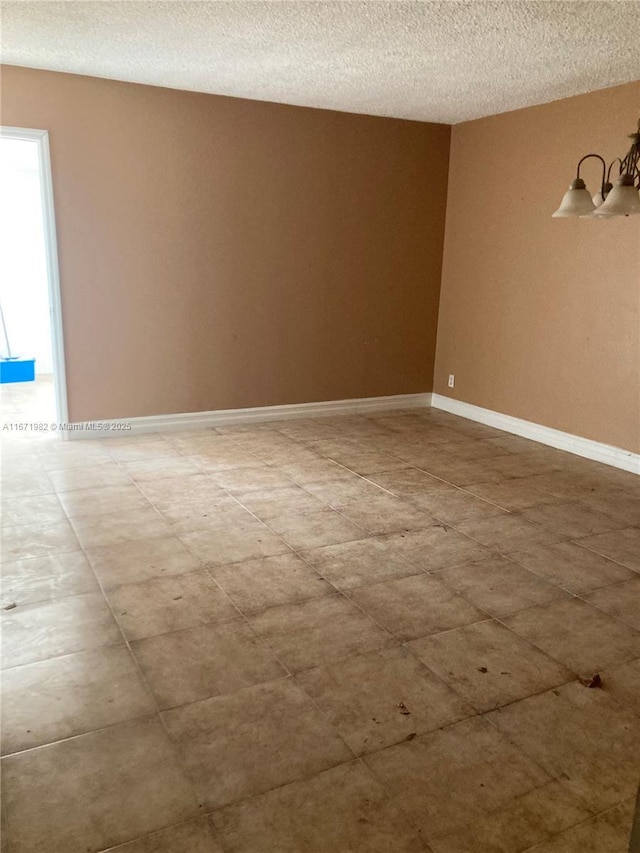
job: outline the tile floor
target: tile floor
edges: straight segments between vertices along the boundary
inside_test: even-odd
[[[640,771],[640,478],[433,410],[428,410],[62,443],[43,436],[9,436],[2,448],[3,853],[349,853],[626,853]],[[584,686],[598,672],[602,688]]]

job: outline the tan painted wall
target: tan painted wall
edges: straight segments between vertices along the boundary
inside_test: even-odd
[[[450,129],[446,126],[360,116],[213,96],[6,66],[2,78],[2,124],[49,129],[57,221],[70,415],[72,420],[124,417],[431,391],[441,267]]]
[[[640,452],[640,218],[607,221],[550,219],[575,173],[576,162],[584,153],[599,152],[610,160],[627,152],[629,135],[635,128],[640,108],[640,83],[635,83],[455,126],[452,131],[447,216],[434,388],[437,393],[634,451]],[[586,162],[583,174],[589,188],[596,189],[601,179],[595,161]],[[447,376],[455,373],[455,391],[447,389]]]

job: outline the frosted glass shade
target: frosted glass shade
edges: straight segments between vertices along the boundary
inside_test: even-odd
[[[588,216],[595,210],[595,206],[583,180],[577,177],[570,185],[569,189],[565,194],[559,207],[552,215],[555,218],[565,217]]]
[[[634,186],[633,179],[630,175],[623,175],[616,183],[601,206],[595,210],[594,216],[624,216],[640,214],[640,195],[637,188]]]

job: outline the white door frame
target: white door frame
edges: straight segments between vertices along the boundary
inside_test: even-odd
[[[59,425],[68,423],[68,412],[63,328],[54,203],[48,131],[39,129],[8,127],[4,126],[0,128],[0,137],[35,142],[37,146],[39,166],[46,267],[49,297],[54,387],[58,434],[68,438],[68,432]]]

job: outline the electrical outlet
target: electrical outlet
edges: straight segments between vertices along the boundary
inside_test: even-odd
[[[448,379],[448,387],[450,388],[454,388],[455,382],[455,375],[453,374],[449,374]]]

